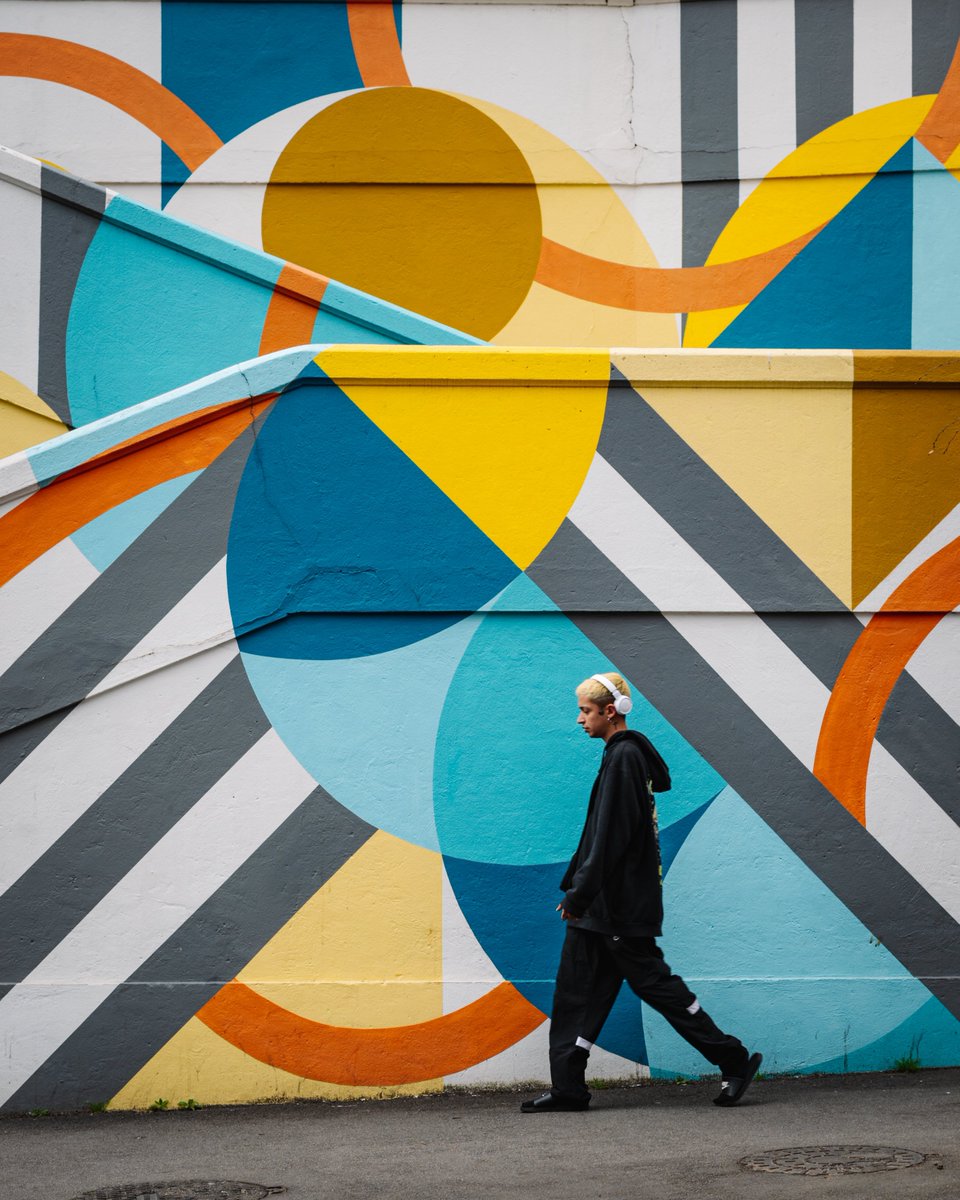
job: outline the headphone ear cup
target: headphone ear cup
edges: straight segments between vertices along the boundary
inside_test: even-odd
[[[615,703],[615,708],[618,714],[625,716],[631,712],[633,706],[631,698],[621,694]]]

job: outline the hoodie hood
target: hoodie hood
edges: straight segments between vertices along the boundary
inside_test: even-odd
[[[672,785],[668,766],[650,740],[643,734],[636,730],[628,729],[614,735],[609,744],[622,739],[633,741],[641,749],[648,767],[653,792],[662,792],[669,791]]]

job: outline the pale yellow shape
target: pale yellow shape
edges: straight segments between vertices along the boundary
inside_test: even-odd
[[[378,830],[236,976],[269,1000],[311,1019],[334,1025],[380,1027],[432,1019],[442,1014],[441,856]]]
[[[14,377],[4,372],[0,372],[0,457],[12,454],[60,435],[68,429],[52,409],[30,389]]]
[[[830,221],[870,182],[876,173],[917,130],[931,107],[933,96],[920,96],[885,104],[851,116],[826,129],[785,157],[750,194],[723,230],[707,260],[708,264],[734,261],[778,247]],[[746,306],[690,313],[686,326],[684,347],[709,346]]]
[[[544,237],[592,257],[635,266],[654,267],[658,265],[650,245],[631,214],[606,179],[579,154],[560,139],[522,116],[486,102],[465,96],[460,97],[495,120],[521,149],[537,184]],[[577,299],[533,283],[529,294],[513,318],[493,339],[498,344],[601,346],[620,345],[677,346],[680,338],[674,314],[633,312]]]
[[[846,605],[852,604],[852,387],[787,388],[783,387],[664,387],[644,386],[641,394],[651,405]]]
[[[380,351],[366,360],[380,372],[382,381],[366,382],[359,373],[364,358],[355,351],[327,351],[316,358],[321,368],[340,385],[353,402],[390,437],[519,568],[527,568],[560,525],[582,485],[599,439],[609,376],[609,354],[584,351],[553,353],[480,349],[455,352]],[[420,383],[390,382],[390,368],[402,365]]]
[[[379,831],[298,911],[236,977],[271,1001],[308,1019],[331,1025],[369,1028],[413,1024],[442,1016],[442,856]],[[175,1102],[192,1097],[201,1103],[239,1103],[265,1098],[387,1096],[440,1090],[439,1079],[394,1087],[349,1087],[308,1080],[257,1061],[211,1033],[199,1020],[191,1019],[111,1101],[111,1108],[143,1108],[160,1096]]]
[[[683,349],[641,352],[630,349],[610,351],[611,362],[630,382],[642,389],[647,382],[682,386],[695,383],[732,387],[755,386],[782,386],[837,383],[850,384],[854,379],[854,359],[852,351],[789,349],[772,351],[717,348],[700,350]]]
[[[612,345],[657,346],[676,347],[679,335],[675,317],[670,314],[649,314],[606,306],[572,297],[534,282],[526,301],[511,320],[492,340],[497,345],[532,345],[549,342],[559,345],[574,345],[604,347]]]

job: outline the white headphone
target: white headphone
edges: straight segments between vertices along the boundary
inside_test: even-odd
[[[621,693],[608,677],[600,674],[592,675],[591,679],[603,684],[613,696],[614,707],[617,714],[625,716],[631,712],[633,706],[631,698]]]

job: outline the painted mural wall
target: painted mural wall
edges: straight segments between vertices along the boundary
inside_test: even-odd
[[[484,339],[504,344],[749,346],[957,347],[959,73],[952,69],[960,22],[955,0],[694,0],[626,5],[483,4],[178,0],[6,0],[0,4],[1,143],[221,235]],[[139,281],[141,307],[181,295],[177,279]]]
[[[598,755],[575,724],[574,685],[612,663],[634,686],[635,719],[668,758],[675,783],[660,805],[669,955],[720,1021],[763,1048],[770,1071],[883,1069],[912,1054],[929,1066],[960,1061],[957,594],[957,355],[310,347],[280,353],[84,427],[0,463],[7,512],[0,521],[3,870],[0,1092],[6,1106],[147,1105],[159,1097],[221,1103],[271,1096],[346,1096],[545,1076],[546,1023],[560,938],[557,884],[577,838]],[[699,1074],[704,1066],[662,1019],[622,994],[589,1068],[596,1077]]]
[[[546,1021],[558,948],[557,883],[576,840],[597,757],[575,728],[572,686],[596,669],[618,668],[634,685],[638,720],[669,760],[676,786],[661,802],[669,957],[720,1021],[763,1050],[770,1071],[881,1069],[910,1054],[928,1065],[960,1062],[957,608],[960,219],[960,10],[948,0],[697,0],[617,6],[33,0],[0,5],[0,293],[0,756],[0,1102],[8,1108],[381,1094],[546,1076]],[[590,1062],[595,1077],[699,1074],[704,1067],[655,1014],[623,995]],[[349,350],[342,342],[428,344]]]

